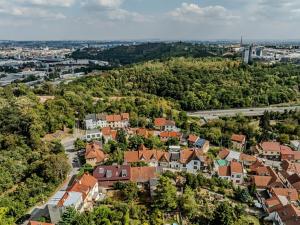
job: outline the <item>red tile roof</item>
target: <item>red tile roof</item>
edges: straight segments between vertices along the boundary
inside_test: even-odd
[[[260,145],[263,151],[268,151],[266,152],[270,151],[275,152],[280,152],[280,143],[278,142],[262,142]]]
[[[172,131],[173,132],[163,131],[165,132],[161,132],[160,135],[161,138],[169,138],[173,137],[175,138],[179,138],[181,137],[181,133],[180,132],[176,132]]]
[[[300,223],[300,210],[291,204],[284,206],[281,209],[277,210],[277,212],[282,221],[285,225],[299,225]]]
[[[197,141],[199,137],[195,135],[191,134],[188,136],[188,141],[194,143]]]
[[[234,173],[243,173],[243,167],[241,163],[237,162],[231,161],[230,166],[231,174]]]
[[[98,163],[103,162],[105,161],[106,157],[105,153],[101,150],[101,148],[100,144],[96,142],[92,142],[91,144],[87,144],[86,149],[85,155],[85,159],[92,159],[96,158],[96,162]]]
[[[124,154],[124,161],[128,163],[130,163],[142,161],[146,162],[157,161],[169,161],[170,155],[168,152],[166,152],[159,150],[148,150],[144,148],[143,150],[135,151],[125,151]]]
[[[181,151],[180,152],[180,161],[182,164],[186,164],[190,162],[192,160],[200,160],[200,162],[202,157],[204,161],[207,157],[208,156],[205,156],[202,150],[192,149],[185,149]]]
[[[94,188],[94,187],[97,183],[97,181],[92,175],[85,173],[80,178],[75,180],[73,184],[68,190],[68,191],[79,192],[83,194],[83,199],[85,199],[89,193],[90,190]]]
[[[270,192],[278,196],[284,196],[288,198],[288,200],[293,201],[299,200],[298,199],[298,193],[296,189],[292,188],[271,188]]]
[[[98,180],[99,184],[100,186],[101,184],[101,182],[112,181],[129,181],[131,176],[131,172],[130,167],[129,165],[120,165],[116,166],[98,166],[98,167],[94,169],[93,176]]]
[[[29,224],[27,225],[55,225],[51,223],[42,222],[34,221],[29,221]]]
[[[256,176],[252,176],[252,179],[253,183],[257,186],[255,187],[262,188],[267,188],[270,183],[272,179],[272,177],[270,176],[258,176],[254,175]]]
[[[166,122],[166,119],[164,118],[155,118],[154,122],[154,126],[161,127],[161,126],[165,126]]]
[[[230,171],[230,166],[220,166],[218,169],[218,175],[221,176],[229,176],[230,177],[231,176]]]
[[[157,177],[156,170],[156,168],[154,167],[131,167],[131,176],[130,180],[134,182],[138,182],[142,183],[150,181],[149,180],[154,178]]]
[[[231,137],[231,141],[233,141],[241,143],[245,142],[246,138],[246,136],[245,135],[233,134]]]
[[[225,148],[221,150],[218,155],[220,159],[225,159],[229,154],[231,152],[227,149]]]

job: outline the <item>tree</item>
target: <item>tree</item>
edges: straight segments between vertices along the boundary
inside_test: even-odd
[[[76,220],[77,214],[78,214],[75,208],[71,207],[70,207],[68,208],[67,208],[65,212],[63,214],[60,221],[59,221],[58,225],[72,225]]]
[[[195,217],[198,211],[198,207],[199,208],[195,198],[195,194],[191,188],[187,186],[181,198],[181,207],[184,214],[186,216],[190,219],[193,217]]]
[[[159,209],[169,211],[175,210],[177,207],[177,191],[175,186],[174,186],[169,178],[162,176],[161,176],[158,183],[157,188],[155,191],[154,206]]]
[[[236,199],[244,203],[250,203],[252,200],[252,198],[247,188],[240,188],[238,185],[238,187],[235,194]]]
[[[122,129],[120,129],[117,131],[116,140],[118,143],[127,144],[126,135],[125,131]]]
[[[7,216],[8,210],[8,208],[0,207],[0,225],[13,225],[14,223],[14,219],[10,217]]]
[[[168,139],[166,143],[167,146],[175,145],[179,145],[179,141],[178,138],[176,138],[172,137]]]
[[[86,145],[86,142],[79,138],[78,137],[74,143],[74,146],[76,151],[83,149],[85,149]]]
[[[234,208],[228,203],[230,202],[225,201],[224,202],[220,202],[217,207],[215,211],[214,216],[213,224],[216,225],[232,225],[236,218],[234,212]]]
[[[143,144],[144,142],[143,138],[142,137],[138,135],[134,135],[134,136],[129,137],[128,142],[129,142],[128,144],[128,148],[134,150],[138,150],[139,146]]]

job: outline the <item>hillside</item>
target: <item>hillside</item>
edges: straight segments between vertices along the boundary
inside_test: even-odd
[[[148,43],[137,45],[124,46],[120,46],[101,51],[99,49],[91,48],[79,50],[75,51],[71,56],[75,59],[93,59],[107,61],[115,65],[119,64],[124,65],[152,60],[157,59],[164,59],[172,57],[204,57],[211,56],[220,55],[222,50],[214,46],[209,47],[203,45],[179,42],[177,43]]]
[[[76,81],[68,85],[67,88],[74,90],[89,90],[81,94],[89,93],[95,97],[110,95],[123,96],[144,93],[150,94],[165,98],[177,103],[185,110],[197,110],[260,106],[295,101],[299,100],[300,67],[295,65],[278,64],[273,66],[268,65],[256,64],[252,66],[246,66],[237,61],[227,59],[213,58],[198,59],[188,58],[175,58],[165,61],[153,61],[134,65],[129,67],[117,69],[102,74],[98,76],[84,78]]]

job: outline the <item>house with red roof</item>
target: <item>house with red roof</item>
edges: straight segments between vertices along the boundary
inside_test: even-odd
[[[181,140],[182,134],[180,132],[172,131],[164,131],[160,133],[159,136],[161,140],[161,141],[165,142],[169,140],[170,138],[174,138],[178,140],[179,141]]]
[[[279,142],[270,141],[266,141],[259,144],[255,147],[255,150],[263,157],[272,160],[280,160],[281,152],[281,146]]]
[[[93,172],[93,176],[97,181],[100,187],[111,188],[115,183],[120,182],[129,182],[131,177],[131,173],[130,166],[128,165],[121,165],[113,166],[115,165],[109,166],[102,165],[97,167],[96,167]]]
[[[231,141],[233,149],[241,150],[245,148],[246,140],[246,136],[244,135],[237,134],[233,134],[231,137]]]
[[[50,218],[51,222],[55,224],[60,221],[61,217],[68,207],[72,207],[78,211],[81,212],[92,209],[94,202],[99,199],[99,188],[97,180],[93,176],[89,174],[85,173],[79,178],[74,181],[71,187],[70,187],[65,191],[60,191],[56,192],[54,196],[51,198],[47,204],[47,208]]]
[[[244,179],[244,176],[243,167],[241,163],[233,161],[232,160],[228,166],[219,166],[218,169],[217,173],[220,178],[224,179],[229,180],[236,184],[242,184]]]
[[[154,125],[155,129],[162,131],[178,131],[178,128],[176,126],[175,121],[171,120],[167,120],[166,118],[155,118],[154,121]]]
[[[259,171],[256,175],[251,175],[251,183],[255,185],[258,191],[259,190],[266,190],[266,189],[271,187],[278,188],[284,188],[285,186],[279,176],[274,170],[274,169],[268,166],[266,168],[268,169],[266,170],[262,167],[264,166],[261,166],[256,168],[256,171]],[[262,168],[260,173],[260,171],[259,168]]]
[[[113,130],[112,128],[108,127],[104,127],[103,129],[102,127],[101,133],[102,131],[102,136],[106,144],[108,141],[115,140],[116,140],[117,134],[117,130]]]
[[[144,162],[148,164],[153,167],[160,167],[165,168],[169,167],[170,154],[167,152],[160,150],[151,150],[147,149],[144,145],[141,145],[138,150],[139,151],[125,151],[124,154],[124,164],[126,164],[130,165],[131,163]]]
[[[128,113],[123,113],[119,114],[109,115],[103,113],[101,114],[92,114],[86,115],[85,120],[85,126],[87,130],[92,129],[108,127],[113,128],[124,128],[129,127],[129,121],[130,117]]]
[[[281,207],[275,211],[270,214],[269,218],[270,218],[275,222],[272,224],[287,225],[299,225],[300,223],[300,209],[295,206],[292,204],[288,204]]]
[[[85,157],[86,163],[91,165],[94,166],[98,165],[105,162],[107,160],[108,156],[102,151],[101,147],[101,143],[96,141],[93,141],[93,142],[86,145]]]

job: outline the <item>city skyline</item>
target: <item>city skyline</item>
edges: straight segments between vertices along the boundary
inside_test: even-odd
[[[139,40],[144,39],[181,40],[238,39],[241,34],[248,39],[271,39],[275,40],[290,39],[299,39],[300,32],[297,28],[300,24],[300,2],[296,0],[254,0],[250,2],[243,0],[167,0],[162,1],[156,0],[149,1],[143,0],[53,0],[0,0],[0,40]]]

